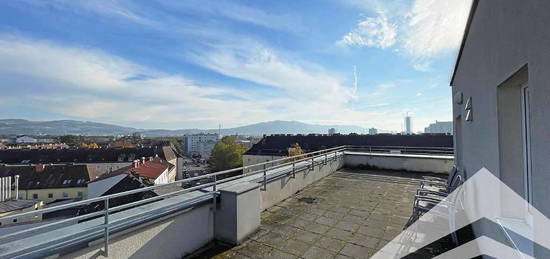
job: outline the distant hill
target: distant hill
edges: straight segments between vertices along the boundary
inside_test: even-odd
[[[128,127],[124,127],[110,124],[100,123],[85,121],[65,120],[47,121],[31,121],[20,119],[0,119],[0,134],[5,135],[19,134],[36,135],[107,135],[130,134],[136,131],[136,129]]]
[[[147,136],[178,136],[188,134],[203,133],[217,133],[219,129],[186,129],[176,130],[154,129],[140,129],[109,124],[84,121],[67,120],[49,121],[31,121],[20,119],[0,119],[0,135],[13,135],[18,134],[39,135],[118,135],[122,134],[127,135],[135,132],[139,132]],[[270,121],[232,128],[222,129],[221,132],[224,135],[238,134],[243,135],[284,134],[298,134],[321,133],[327,133],[329,128],[335,128],[337,132],[346,134],[349,133],[364,133],[365,129],[361,127],[348,125],[325,125],[309,124],[296,121]]]

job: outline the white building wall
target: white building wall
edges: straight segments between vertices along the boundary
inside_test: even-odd
[[[193,135],[188,135],[184,136],[184,140],[186,148],[186,154],[190,156],[193,155],[200,155],[204,158],[209,158],[212,150],[217,142],[218,142],[219,138],[218,134],[197,134]]]
[[[154,184],[156,185],[161,184],[165,184],[170,182],[169,177],[169,172],[170,172],[167,168],[160,176],[155,179]]]

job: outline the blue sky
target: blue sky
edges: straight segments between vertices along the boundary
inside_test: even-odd
[[[95,121],[145,128],[216,128],[220,122],[224,128],[271,120],[296,120],[311,123],[356,125],[396,131],[402,130],[403,118],[408,111],[413,117],[414,130],[419,130],[436,120],[451,120],[451,91],[448,85],[470,5],[470,0],[379,0],[228,1],[200,0],[170,1],[166,0],[130,1],[21,0],[0,2],[0,117],[37,120],[72,119]]]

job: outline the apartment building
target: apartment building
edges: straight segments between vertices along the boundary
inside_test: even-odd
[[[61,165],[41,164],[36,165],[0,165],[0,177],[12,177],[13,180],[17,174],[19,177],[18,190],[18,198],[26,200],[39,200],[49,202],[60,199],[87,199],[87,183],[91,180],[96,178],[99,174],[93,167],[86,165],[75,165],[65,164]]]
[[[183,137],[186,155],[191,156],[195,156],[199,155],[203,158],[208,159],[210,156],[213,149],[215,145],[219,140],[219,134],[208,134],[202,133],[200,134],[187,135]]]

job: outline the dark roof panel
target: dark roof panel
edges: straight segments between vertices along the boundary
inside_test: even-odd
[[[77,163],[112,162],[131,162],[136,159],[139,159],[143,157],[153,157],[157,156],[165,160],[165,154],[169,151],[160,146],[155,147],[131,148],[111,148],[89,149],[64,149],[42,150],[0,150],[0,163],[16,164],[27,163],[35,164],[42,163]],[[168,155],[173,157],[173,152]]]
[[[265,137],[245,153],[247,155],[263,155],[284,156],[288,155],[288,148],[297,142],[306,153],[344,145],[365,146],[396,146],[419,147],[430,147],[453,148],[453,135],[437,135],[433,134],[427,135],[391,135],[387,134],[373,135],[363,135],[351,134],[349,135],[273,135]]]

